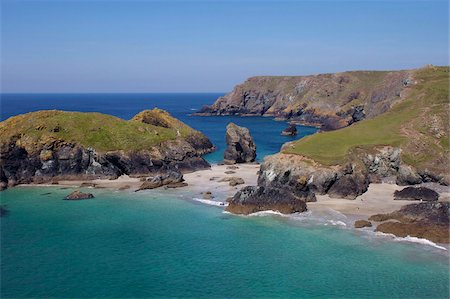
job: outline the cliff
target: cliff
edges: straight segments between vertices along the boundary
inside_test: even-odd
[[[395,103],[389,111],[338,130],[318,133],[284,145],[281,153],[267,158],[262,165],[258,185],[273,188],[284,188],[294,193],[307,191],[339,197],[353,199],[366,191],[369,183],[373,182],[388,181],[403,185],[432,181],[446,185],[450,185],[450,175],[448,171],[449,143],[449,125],[448,120],[450,116],[448,103],[449,97],[449,67],[434,67],[430,66],[410,73],[411,79],[414,83],[403,93],[402,100]]]
[[[357,71],[329,74],[324,74],[308,76],[284,76],[280,77],[268,76],[254,77],[250,78],[242,84],[238,85],[228,94],[216,100],[213,105],[203,107],[196,115],[259,115],[280,117],[303,124],[320,126],[325,130],[329,130],[341,128],[366,118],[372,118],[387,111],[395,104],[402,101],[405,90],[415,83],[412,77],[415,71]]]
[[[60,111],[38,111],[12,117],[0,123],[0,175],[1,189],[21,183],[35,183],[50,182],[65,179],[115,178],[123,174],[139,176],[156,174],[170,170],[181,172],[186,172],[210,167],[201,155],[215,149],[206,136],[171,116],[165,110],[155,109],[141,112],[128,121],[112,116],[103,114]]]

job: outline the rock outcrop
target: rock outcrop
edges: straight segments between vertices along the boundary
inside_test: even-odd
[[[332,166],[328,167],[314,162],[304,157],[298,155],[276,154],[265,159],[261,166],[260,173],[258,180],[258,186],[270,187],[272,188],[283,189],[296,195],[311,191],[320,194],[328,194],[333,197],[353,199],[367,190],[369,183],[369,178],[367,173],[361,164],[348,164],[344,166]],[[315,200],[314,196],[308,200]]]
[[[297,134],[297,126],[295,124],[291,123],[290,125],[281,132],[281,135],[286,136],[296,136]]]
[[[306,201],[309,201],[311,196],[315,196],[311,193],[305,191],[302,196],[297,196],[283,189],[249,186],[242,189],[234,195],[234,197],[228,201],[229,203],[225,210],[235,214],[245,214],[245,215],[261,211],[272,210],[287,214],[298,212],[303,212],[307,210]]]
[[[78,190],[75,190],[64,198],[66,200],[79,200],[90,199],[94,198],[94,195],[90,193],[84,193]]]
[[[227,147],[224,153],[224,163],[227,164],[243,163],[254,162],[256,157],[256,146],[252,138],[248,129],[243,127],[238,126],[233,123],[227,124],[226,133],[226,141]]]
[[[435,191],[425,187],[407,187],[399,191],[395,191],[394,194],[394,199],[397,200],[411,200],[432,201],[437,201],[439,198],[439,194]]]
[[[342,128],[366,118],[371,118],[388,110],[394,103],[401,101],[404,90],[416,83],[411,78],[412,71],[394,71],[390,72],[368,71],[358,71],[330,74],[324,74],[308,76],[263,76],[250,78],[242,84],[238,85],[228,94],[217,99],[213,105],[203,107],[197,115],[259,115],[280,117],[304,124],[320,126],[326,130]]]
[[[357,220],[356,222],[355,220],[354,227],[357,228],[372,227],[372,223],[370,221],[364,220]]]
[[[166,170],[161,170],[162,173],[148,179],[142,183],[142,184],[137,191],[149,189],[154,189],[163,186],[182,186],[178,184],[184,182],[183,176],[180,172],[175,169],[168,169]]]
[[[207,137],[172,117],[163,110],[156,109],[149,111],[143,111],[129,121],[123,120],[116,117],[98,113],[88,113],[57,111],[40,111],[12,117],[0,123],[0,189],[22,183],[32,183],[55,182],[62,180],[114,179],[123,174],[134,176],[155,176],[168,169],[182,173],[211,167],[200,155],[215,149]]]
[[[371,216],[369,220],[381,222],[382,221],[387,221],[380,224],[377,226],[376,231],[393,234],[399,237],[405,237],[409,236],[427,239],[437,243],[450,243],[449,227],[450,213],[449,215],[450,206],[450,202],[424,202],[422,203],[406,205],[399,210],[389,214],[379,214]],[[388,221],[386,220],[396,220],[394,221]]]

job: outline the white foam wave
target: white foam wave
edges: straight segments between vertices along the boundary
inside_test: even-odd
[[[389,237],[393,239],[394,241],[403,242],[409,242],[416,243],[429,246],[435,247],[435,248],[447,251],[447,248],[446,248],[435,243],[427,239],[414,237],[409,236],[405,237],[398,237],[393,234],[388,233],[376,232],[376,235],[381,236]]]
[[[333,224],[331,225],[340,226],[347,226],[346,223],[342,222],[344,221],[339,221],[329,220],[329,223]]]
[[[264,210],[266,211],[261,211],[249,214],[246,216],[252,217],[256,216],[258,217],[265,216],[269,216],[274,215],[286,217],[284,216],[290,216],[285,214],[284,214],[278,211],[270,210]]]
[[[216,206],[224,207],[228,206],[228,203],[224,202],[209,200],[206,199],[192,198],[192,200],[203,203],[204,204]]]

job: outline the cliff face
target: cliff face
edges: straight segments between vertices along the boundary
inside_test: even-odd
[[[69,179],[115,178],[123,174],[134,175],[150,175],[168,171],[186,172],[210,167],[201,155],[215,149],[206,136],[172,117],[163,110],[155,109],[151,111],[143,111],[128,121],[104,114],[57,111],[40,111],[12,117],[0,123],[0,175],[1,189],[21,183],[38,183]]]
[[[293,194],[309,191],[334,197],[353,199],[366,191],[369,183],[374,182],[387,181],[401,185],[418,184],[424,182],[437,182],[444,185],[450,185],[450,175],[448,171],[449,143],[449,133],[450,129],[448,121],[450,114],[448,103],[449,95],[449,67],[427,67],[412,73],[412,80],[416,82],[404,96],[403,100],[395,105],[388,111],[371,119],[363,120],[351,126],[330,132],[321,132],[284,145],[280,153],[266,158],[261,167],[258,186],[288,190]]]
[[[356,71],[331,74],[325,74],[309,76],[271,77],[270,76],[254,77],[235,87],[232,92],[218,99],[213,105],[203,107],[196,115],[259,115],[272,116],[284,118],[304,124],[320,126],[324,129],[335,129],[347,126],[362,119],[374,117],[388,110],[396,103],[402,100],[404,89],[415,83],[411,77],[412,71]]]

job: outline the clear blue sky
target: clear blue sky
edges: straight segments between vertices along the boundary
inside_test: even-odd
[[[1,63],[3,92],[192,92],[227,91],[251,75],[300,75],[362,69],[399,69],[420,67],[426,64],[448,65],[448,0],[402,1],[226,1],[21,1],[1,0],[2,6]]]

